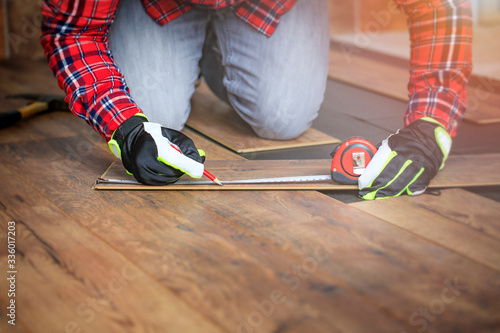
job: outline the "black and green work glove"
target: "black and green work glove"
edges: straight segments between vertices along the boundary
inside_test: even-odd
[[[402,194],[415,195],[422,194],[439,170],[443,168],[451,147],[451,138],[442,124],[432,118],[424,117],[414,122],[407,127],[390,136],[383,142],[364,172],[358,179],[359,190],[359,196],[366,200],[378,199],[398,196]]]
[[[137,114],[126,121],[117,128],[108,144],[113,153],[120,158],[126,170],[140,182],[147,185],[165,185],[176,181],[185,174],[195,178],[201,178],[204,171],[204,152],[197,149],[192,140],[185,135],[175,130],[163,127],[159,124],[149,122],[143,114]]]

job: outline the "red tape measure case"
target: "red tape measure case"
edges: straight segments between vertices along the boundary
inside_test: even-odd
[[[377,148],[370,142],[364,138],[354,137],[341,142],[334,150],[331,154],[332,158],[331,173],[333,180],[342,184],[347,184],[352,185],[357,184],[358,179],[377,151]]]

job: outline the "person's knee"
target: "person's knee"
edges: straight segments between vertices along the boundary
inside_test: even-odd
[[[310,126],[310,124],[306,124],[302,122],[291,121],[290,119],[279,117],[274,118],[276,119],[267,119],[267,120],[252,126],[253,130],[255,131],[258,136],[264,139],[277,140],[290,140],[295,139],[305,132]]]
[[[282,100],[270,100],[264,101],[257,106],[258,110],[254,110],[254,114],[258,116],[255,121],[251,126],[259,137],[266,139],[279,140],[290,140],[298,137],[311,127],[313,121],[317,115],[320,103],[308,103],[304,101]]]
[[[229,102],[242,118],[251,126],[258,136],[265,139],[280,140],[286,140],[295,139],[311,127],[313,121],[316,117],[324,98],[326,83],[320,82],[316,84],[303,84],[295,80],[274,80],[270,82],[262,80],[248,85],[244,79],[226,83]]]

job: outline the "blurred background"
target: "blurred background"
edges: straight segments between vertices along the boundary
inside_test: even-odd
[[[40,10],[43,0],[0,0],[0,59],[17,58],[28,58],[34,60],[43,58],[43,52],[39,43],[41,15]],[[389,8],[394,8],[392,0],[355,0],[351,1],[339,0],[328,0],[330,5],[331,23],[331,32],[333,36],[361,31],[367,32],[374,27],[370,22],[374,20],[374,13],[381,13]],[[500,21],[500,0],[471,0],[476,25],[481,27],[499,25]],[[389,22],[379,25],[382,32],[406,31],[406,15],[391,13],[391,18]],[[500,44],[500,39],[495,38],[490,42]],[[500,59],[500,52],[496,55]]]

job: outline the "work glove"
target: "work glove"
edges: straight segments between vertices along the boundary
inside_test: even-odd
[[[117,128],[108,144],[113,153],[121,160],[128,173],[132,175],[140,182],[147,185],[165,185],[176,181],[185,174],[195,178],[201,178],[203,174],[205,153],[201,150],[197,150],[192,140],[185,135],[175,130],[163,127],[159,124],[149,122],[143,114],[137,114],[126,121]]]
[[[378,199],[398,196],[402,194],[415,195],[422,194],[439,170],[443,168],[451,147],[451,138],[446,131],[443,125],[431,118],[423,117],[412,123],[405,129],[401,130],[385,139],[364,172],[358,179],[359,190],[359,196],[366,200]]]

